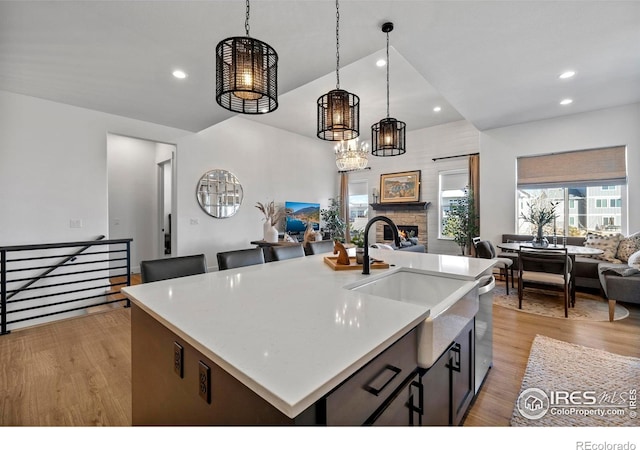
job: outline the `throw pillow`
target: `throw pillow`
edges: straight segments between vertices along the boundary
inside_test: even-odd
[[[632,235],[621,239],[617,252],[616,258],[624,262],[627,262],[632,254],[640,250],[640,232],[636,233]]]
[[[375,243],[370,246],[373,248],[375,248],[389,250],[393,250],[395,249],[391,246],[387,244],[377,243]]]
[[[599,249],[603,251],[602,254],[590,256],[593,258],[614,263],[622,263],[616,256],[619,244],[622,237],[622,234],[608,235],[604,235],[588,234],[584,246]]]
[[[628,265],[633,268],[640,270],[640,250],[631,255],[628,259]]]

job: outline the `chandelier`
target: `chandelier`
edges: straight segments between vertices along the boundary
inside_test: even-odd
[[[348,141],[342,141],[335,146],[336,164],[340,171],[351,171],[365,169],[368,163],[368,144],[363,142],[358,147],[358,138]]]
[[[406,123],[389,117],[389,32],[393,30],[393,23],[388,22],[382,25],[382,31],[386,33],[387,39],[386,47],[387,71],[386,87],[387,89],[386,97],[387,105],[387,117],[372,126],[372,154],[375,156],[396,156],[406,153],[406,144],[405,140],[406,130]]]
[[[262,114],[274,111],[278,107],[277,96],[277,70],[278,56],[274,49],[262,41],[249,37],[249,16],[250,6],[247,0],[246,5],[245,28],[246,36],[228,38],[218,43],[216,50],[216,100],[219,105],[230,111],[246,114]]]
[[[340,88],[339,67],[339,5],[338,0],[336,0],[336,73],[337,83],[335,89],[317,99],[317,135],[320,139],[332,141],[341,141],[353,139],[359,137],[359,125],[360,121],[359,112],[359,97]]]

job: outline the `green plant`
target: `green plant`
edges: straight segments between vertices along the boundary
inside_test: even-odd
[[[365,247],[364,246],[364,230],[362,229],[354,229],[351,225],[350,227],[351,231],[350,232],[350,237],[351,243],[353,243],[356,247],[361,248]]]
[[[471,247],[473,238],[479,235],[478,221],[478,216],[476,212],[474,199],[472,190],[467,186],[464,191],[464,196],[451,202],[449,210],[444,220],[443,229],[443,235],[452,237],[455,242],[460,246],[461,254],[465,256],[465,250]]]
[[[321,209],[321,217],[324,222],[324,230],[330,234],[330,238],[333,240],[337,239],[341,242],[344,242],[344,235],[346,228],[346,223],[342,218],[340,213],[341,207],[339,198],[331,198],[330,201],[329,207],[325,209]]]

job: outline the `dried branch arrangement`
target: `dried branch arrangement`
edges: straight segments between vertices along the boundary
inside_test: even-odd
[[[257,202],[255,206],[257,208],[263,213],[265,221],[269,222],[271,226],[274,226],[281,220],[286,216],[286,212],[284,208],[278,207],[275,206],[274,201],[264,204],[263,203]]]

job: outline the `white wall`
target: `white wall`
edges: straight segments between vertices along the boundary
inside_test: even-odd
[[[273,200],[278,205],[283,205],[285,201],[319,202],[323,208],[327,206],[330,198],[337,194],[336,185],[337,173],[332,143],[304,137],[239,117],[235,117],[200,132],[178,140],[177,161],[178,171],[177,178],[178,190],[177,209],[178,255],[202,253],[206,255],[208,266],[212,269],[217,267],[216,254],[221,251],[254,247],[249,242],[263,238],[262,214],[255,206],[256,202],[268,202]],[[235,174],[243,187],[244,199],[237,213],[230,218],[220,219],[209,216],[200,207],[196,198],[196,186],[203,173],[213,169],[225,169]]]
[[[516,226],[516,158],[520,156],[622,145],[627,145],[628,198],[628,225],[627,229],[629,233],[640,231],[640,143],[640,103],[626,106],[608,109],[486,131],[481,133],[481,217],[482,237],[499,243],[501,239],[501,234],[515,232]]]
[[[166,142],[175,142],[177,138],[190,132],[16,94],[0,90],[0,245],[30,244],[91,239],[101,234],[108,235],[107,162],[107,132]],[[81,219],[83,228],[70,228],[70,219]]]
[[[350,173],[350,181],[366,179],[369,186],[369,198],[372,202],[372,187],[380,188],[380,175],[387,173],[421,170],[421,201],[431,202],[428,211],[428,253],[459,254],[459,246],[450,240],[438,239],[438,175],[439,171],[468,167],[468,158],[460,158],[444,160],[434,162],[432,158],[442,156],[449,156],[479,152],[479,132],[468,121],[459,121],[438,126],[408,132],[406,137],[407,143],[407,151],[404,155],[392,157],[378,157],[370,156],[369,161],[370,170]],[[374,242],[375,236],[370,229],[370,242]],[[369,218],[376,216],[376,211],[370,211]]]

